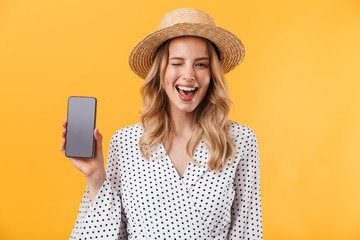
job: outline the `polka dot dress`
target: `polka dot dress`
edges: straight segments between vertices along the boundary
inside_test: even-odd
[[[145,160],[140,153],[138,143],[142,133],[142,128],[140,124],[133,125],[117,131],[112,137],[109,149],[106,172],[106,179],[94,201],[91,205],[88,189],[86,189],[70,239],[192,239],[196,240],[215,239],[219,240],[252,239],[262,239],[262,222],[260,192],[260,168],[258,146],[256,137],[251,128],[229,121],[231,135],[235,145],[236,156],[235,161],[231,166],[227,166],[220,171],[210,171],[206,164],[208,160],[208,150],[202,140],[194,154],[194,158],[201,166],[196,165],[190,162],[183,176],[180,177],[161,143],[154,150],[149,161]]]

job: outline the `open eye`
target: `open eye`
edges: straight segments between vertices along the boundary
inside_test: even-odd
[[[208,64],[204,63],[197,63],[196,66],[203,68],[207,68],[208,66]]]

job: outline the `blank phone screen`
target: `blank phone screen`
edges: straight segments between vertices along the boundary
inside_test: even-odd
[[[68,101],[67,126],[65,154],[67,157],[86,158],[90,158],[93,156],[94,144],[94,137],[93,133],[95,128],[96,110],[96,99],[91,97],[70,97]]]

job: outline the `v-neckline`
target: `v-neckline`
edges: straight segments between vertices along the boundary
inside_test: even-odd
[[[166,158],[173,169],[176,175],[180,180],[184,179],[188,172],[192,162],[190,160],[182,176],[180,176],[177,170],[165,148],[162,142],[161,143],[161,147],[163,152],[164,150],[166,157]],[[201,138],[201,140],[197,146],[195,151],[192,157],[195,161],[195,156],[199,150],[199,149],[204,143],[204,142]]]

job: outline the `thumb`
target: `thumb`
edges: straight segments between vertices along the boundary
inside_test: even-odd
[[[103,138],[102,133],[101,135],[99,131],[97,127],[94,131],[95,143],[96,151],[98,152],[102,152],[102,142]]]

